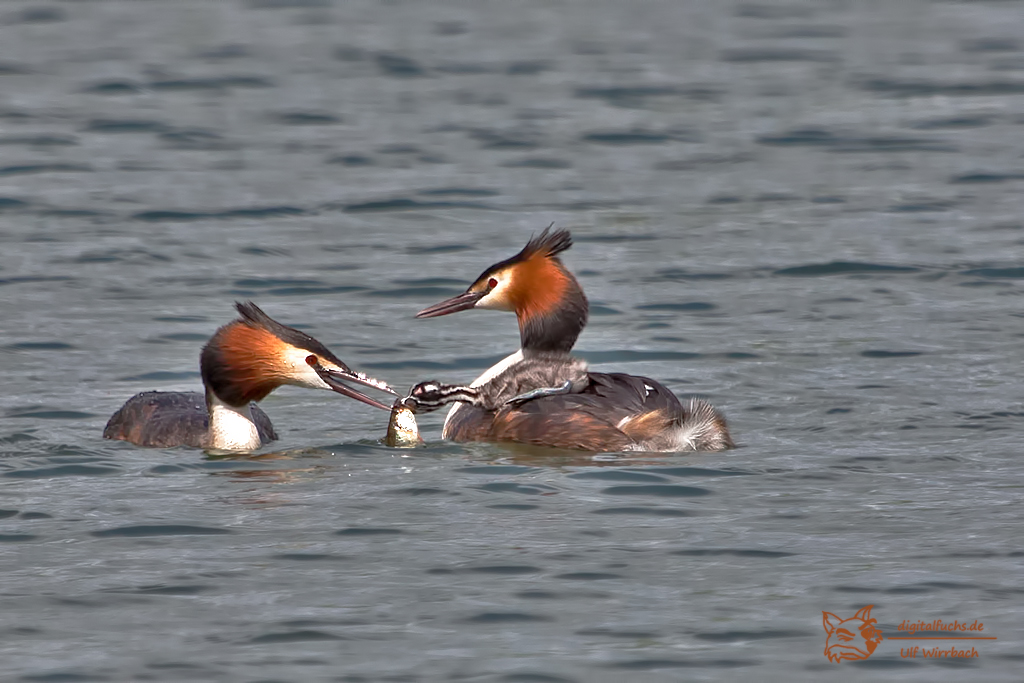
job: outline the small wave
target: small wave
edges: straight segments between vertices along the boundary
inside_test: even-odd
[[[481,188],[447,187],[449,188],[439,188],[419,191],[418,194],[429,196],[456,196],[479,197],[490,197],[497,196],[501,193],[495,189]]]
[[[825,129],[815,128],[802,128],[775,135],[764,135],[757,138],[757,142],[764,145],[779,146],[801,146],[822,147],[835,152],[906,152],[910,151],[939,152],[956,152],[957,147],[940,138],[933,138],[887,135],[863,135],[844,133],[836,133]]]
[[[233,88],[269,88],[275,85],[273,81],[267,78],[259,76],[243,76],[226,76],[206,78],[157,80],[148,83],[148,87],[159,91],[184,91],[207,90],[219,90]]]
[[[162,133],[171,129],[168,125],[158,121],[141,119],[94,119],[87,124],[85,130],[90,132],[113,133]]]
[[[514,482],[492,482],[474,487],[480,490],[492,493],[512,493],[524,495],[550,495],[559,491],[554,487],[542,484],[521,484]]]
[[[707,311],[716,309],[717,305],[706,302],[681,302],[679,303],[667,302],[657,303],[637,305],[635,310],[656,311]]]
[[[121,469],[116,467],[87,465],[81,464],[72,464],[52,467],[29,469],[9,470],[2,475],[6,478],[27,479],[45,479],[71,476],[75,477],[88,476],[108,476],[121,473]]]
[[[625,578],[623,575],[603,572],[569,572],[555,575],[553,578],[557,579],[581,581],[587,581],[608,580],[621,579]]]
[[[17,24],[17,23],[28,24],[56,23],[65,21],[67,17],[65,9],[57,7],[49,7],[42,6],[38,7],[29,7],[24,9],[7,20],[8,23]]]
[[[6,176],[36,174],[71,172],[90,172],[94,169],[86,165],[63,163],[48,163],[46,164],[28,164],[0,167],[0,177]]]
[[[296,111],[276,114],[271,116],[272,120],[282,124],[296,126],[321,125],[332,125],[341,123],[342,119],[335,115],[327,113],[309,112]]]
[[[376,56],[377,65],[384,74],[389,76],[401,78],[407,78],[422,77],[427,75],[425,68],[420,65],[417,61],[409,57],[392,53],[381,53]]]
[[[541,615],[518,612],[484,612],[465,619],[466,623],[483,624],[497,624],[518,623],[543,622],[554,621],[553,617],[545,615]]]
[[[546,158],[533,157],[505,162],[501,166],[515,168],[551,169],[550,170],[573,168],[573,164],[569,161],[561,159],[554,159]]]
[[[1011,181],[1024,180],[1024,172],[1003,172],[999,173],[991,172],[976,172],[952,177],[949,182],[955,184],[960,184],[997,183]]]
[[[99,538],[116,537],[182,536],[187,535],[224,535],[234,533],[224,528],[182,524],[149,524],[147,525],[130,525],[117,527],[91,532],[92,536]]]
[[[715,101],[723,94],[720,88],[709,85],[692,85],[688,86],[666,85],[640,85],[638,86],[582,86],[575,89],[574,97],[585,99],[603,99],[608,105],[626,108],[639,108],[647,106],[647,101],[652,98],[679,97],[700,101]]]
[[[900,351],[878,350],[864,350],[860,355],[866,358],[880,359],[910,357],[921,355],[924,352],[916,351]]]
[[[676,130],[672,131],[655,131],[639,129],[630,129],[621,131],[597,131],[583,134],[580,139],[585,142],[612,145],[630,145],[659,144],[667,142],[700,142],[703,137],[693,131]]]
[[[6,197],[0,197],[0,211],[11,210],[15,210],[27,208],[29,206],[29,202],[18,199]]]
[[[338,164],[348,166],[368,166],[374,164],[374,160],[368,156],[360,154],[344,154],[328,158],[324,163],[331,164]]]
[[[10,543],[25,542],[35,540],[40,537],[33,534],[20,534],[16,533],[14,534],[0,534],[0,543]]]
[[[694,633],[694,637],[700,640],[729,643],[784,638],[806,638],[811,637],[812,633],[807,631],[790,629],[773,629],[760,631],[735,631]]]
[[[346,640],[345,637],[321,631],[305,629],[307,630],[300,630],[270,633],[250,638],[246,643],[253,644],[263,644],[286,643],[318,641],[335,641]]]
[[[656,473],[674,477],[708,477],[731,476],[747,476],[757,474],[754,472],[739,470],[723,470],[693,467],[646,467],[642,471]]]
[[[784,268],[773,271],[773,275],[795,277],[809,277],[854,274],[889,274],[919,272],[920,268],[908,266],[898,266],[860,262],[833,261],[828,263],[807,265]]]
[[[965,270],[960,274],[978,277],[1000,279],[1020,279],[1024,278],[1024,267],[993,268],[980,268]]]
[[[219,151],[237,148],[237,145],[225,141],[222,135],[205,129],[191,128],[164,132],[159,135],[160,140],[164,142],[166,147],[171,149],[201,151]]]
[[[0,145],[20,145],[36,147],[73,146],[79,144],[78,138],[71,135],[43,135],[15,136],[0,137]]]
[[[990,125],[995,121],[995,117],[987,115],[962,115],[958,116],[927,119],[913,123],[910,127],[919,130],[975,128],[984,127]]]
[[[123,80],[109,80],[91,84],[83,88],[82,92],[95,94],[108,95],[119,95],[136,94],[142,92],[144,87],[142,84],[133,81]]]
[[[685,486],[670,484],[648,484],[644,485],[632,485],[614,486],[603,489],[601,493],[612,496],[635,496],[658,497],[699,497],[710,495],[711,491],[705,488]]]
[[[721,59],[726,62],[741,63],[776,62],[805,62],[828,63],[840,61],[839,55],[835,51],[825,50],[765,47],[766,48],[755,48],[726,50],[721,53]]]
[[[272,206],[268,207],[249,207],[210,212],[192,211],[162,210],[147,211],[134,214],[132,219],[148,222],[185,222],[215,219],[255,218],[264,218],[276,216],[296,216],[308,213],[305,209],[291,206]]]
[[[349,527],[335,532],[335,535],[346,536],[385,536],[396,535],[404,533],[401,529],[378,527]]]
[[[456,472],[471,474],[498,475],[518,475],[536,473],[540,471],[538,468],[532,467],[513,465],[487,465],[483,466],[468,466],[457,468]]]
[[[691,511],[673,508],[634,506],[627,506],[625,507],[618,507],[602,508],[590,511],[592,514],[603,515],[631,515],[661,517],[691,517],[696,514]]]
[[[496,208],[486,204],[475,202],[441,201],[429,202],[420,201],[407,198],[397,198],[393,199],[346,204],[341,208],[345,213],[353,213],[401,211],[465,208],[474,209],[494,210]]]
[[[702,354],[688,352],[666,351],[644,351],[622,350],[614,350],[610,351],[580,351],[575,353],[590,363],[623,363],[653,361],[678,360],[685,361],[703,358]]]
[[[694,557],[715,557],[728,556],[748,558],[754,558],[777,559],[794,556],[796,553],[755,549],[711,548],[703,549],[687,549],[670,552],[670,554]]]
[[[977,81],[947,82],[920,80],[902,80],[882,78],[872,78],[863,81],[859,86],[864,90],[894,97],[979,96],[1017,95],[1024,93],[1024,81]]]
[[[76,348],[72,345],[64,342],[54,341],[49,341],[45,342],[21,342],[11,344],[3,348],[11,350],[66,350]]]
[[[85,412],[68,410],[57,408],[51,408],[44,406],[35,406],[9,409],[6,413],[6,417],[13,418],[29,418],[42,419],[71,420],[91,418],[97,415]]]
[[[670,480],[665,477],[641,472],[626,470],[603,469],[603,470],[576,473],[568,475],[567,478],[572,479],[611,481],[635,481],[658,482],[666,482]]]

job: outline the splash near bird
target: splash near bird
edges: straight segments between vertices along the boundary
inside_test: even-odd
[[[588,302],[576,278],[566,268],[558,256],[573,245],[570,233],[563,229],[552,231],[549,226],[514,256],[488,267],[465,292],[420,311],[416,318],[432,318],[475,308],[515,312],[520,330],[521,349],[493,366],[467,387],[430,381],[415,386],[409,397],[421,413],[454,403],[444,423],[443,437],[459,441],[507,441],[590,451],[720,451],[734,446],[724,417],[706,401],[696,398],[681,402],[670,390],[650,378],[618,373],[589,372],[584,362],[569,355],[588,318]]]
[[[275,321],[252,302],[235,303],[240,318],[218,329],[201,351],[200,366],[205,392],[142,392],[129,399],[109,420],[103,432],[104,438],[124,440],[139,446],[166,447],[182,446],[231,451],[252,451],[278,438],[268,417],[256,404],[277,388],[285,384],[316,389],[331,390],[383,410],[391,410],[388,406],[348,386],[347,382],[395,394],[387,384],[350,368],[313,337]]]

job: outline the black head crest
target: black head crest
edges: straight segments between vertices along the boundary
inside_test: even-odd
[[[570,232],[565,229],[559,229],[552,232],[553,222],[538,235],[531,238],[525,247],[509,261],[524,261],[536,256],[547,257],[554,257],[570,248],[573,244]]]
[[[335,355],[316,339],[294,328],[281,324],[269,316],[252,301],[236,302],[235,306],[241,317],[241,323],[266,330],[283,341],[295,347],[309,351],[342,367],[347,367]]]

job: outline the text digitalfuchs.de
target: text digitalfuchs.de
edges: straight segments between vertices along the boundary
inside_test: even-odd
[[[897,631],[903,631],[913,635],[919,631],[926,632],[969,632],[967,631],[979,632],[983,631],[983,624],[976,619],[970,624],[956,620],[952,622],[943,622],[940,618],[927,623],[922,621],[912,622],[905,620],[897,627]]]

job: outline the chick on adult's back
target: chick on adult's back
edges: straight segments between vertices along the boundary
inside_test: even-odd
[[[517,255],[488,267],[464,293],[422,310],[416,317],[429,318],[475,308],[514,311],[519,324],[521,349],[493,366],[468,387],[427,382],[414,387],[410,397],[425,410],[435,409],[446,403],[455,403],[444,422],[443,437],[459,441],[509,441],[596,451],[643,450],[647,451],[722,450],[733,446],[724,417],[703,399],[680,400],[664,386],[650,378],[617,373],[586,372],[584,382],[575,378],[579,362],[568,354],[587,322],[588,302],[576,278],[565,267],[558,255],[573,245],[569,231],[547,229],[531,240]],[[527,393],[499,406],[492,397],[500,394],[499,383],[514,384]],[[554,377],[561,386],[535,386],[538,377]]]

